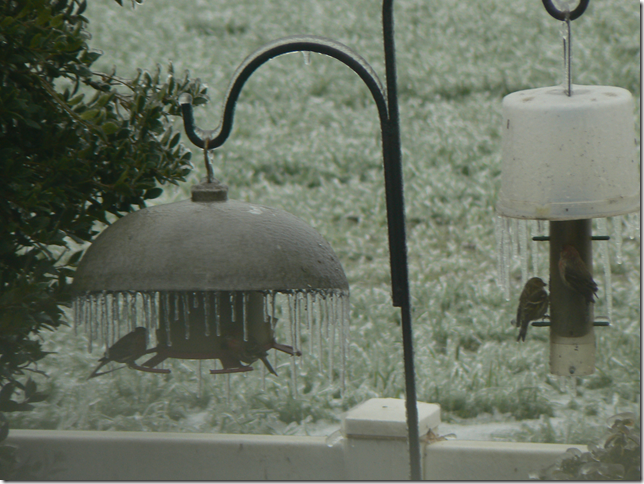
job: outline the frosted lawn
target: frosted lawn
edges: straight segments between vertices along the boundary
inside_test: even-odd
[[[526,422],[524,429],[498,437],[508,440],[585,443],[608,415],[640,407],[640,230],[615,231],[615,219],[608,222],[614,234],[624,233],[609,244],[613,326],[597,331],[597,372],[592,376],[568,382],[548,374],[548,331],[531,327],[526,344],[517,344],[513,319],[523,274],[519,259],[509,262],[507,293],[499,287],[494,212],[500,181],[500,113],[502,96],[517,90],[556,84],[562,82],[560,27],[535,1],[441,2],[401,0],[396,5],[396,33],[410,275],[419,401],[441,403],[443,422]],[[288,434],[312,432],[321,424],[337,425],[341,412],[371,397],[405,397],[398,310],[391,306],[384,190],[377,114],[367,90],[350,70],[321,55],[290,55],[272,61],[253,76],[240,97],[232,138],[214,154],[215,176],[229,185],[231,198],[282,208],[310,223],[330,242],[345,268],[351,289],[351,316],[345,398],[324,371],[297,376],[299,398],[293,398],[288,373],[291,362],[283,355],[275,368],[281,377],[264,376],[261,368],[247,375],[201,377],[198,362],[173,360],[170,375],[160,376],[122,370],[85,382],[103,349],[87,353],[87,335],[67,328],[43,336],[51,354],[38,367],[50,376],[38,383],[52,392],[49,400],[34,411],[10,415],[13,428],[37,428]],[[249,53],[269,41],[289,34],[307,33],[332,37],[359,52],[384,79],[378,1],[192,1],[154,0],[132,11],[109,1],[89,3],[91,46],[105,51],[96,68],[109,69],[114,63],[124,76],[172,60],[177,72],[187,69],[210,84],[211,104],[195,111],[198,125],[208,129],[218,125],[222,98],[234,70]],[[639,134],[639,9],[636,3],[595,0],[573,27],[574,83],[612,85],[629,89],[635,97]],[[200,153],[194,151],[195,170],[183,187],[169,187],[157,203],[189,198],[189,186],[204,176]],[[546,276],[540,263],[526,267],[530,275]],[[601,299],[596,311],[608,311]]]

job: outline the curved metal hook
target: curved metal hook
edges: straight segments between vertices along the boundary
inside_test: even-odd
[[[208,150],[221,146],[226,140],[232,130],[235,105],[240,95],[242,87],[254,71],[271,59],[284,54],[301,51],[315,52],[332,57],[342,62],[356,72],[368,87],[376,103],[383,130],[388,118],[387,105],[383,87],[375,72],[364,59],[345,45],[323,37],[313,36],[292,36],[276,40],[259,49],[246,58],[234,74],[225,99],[221,125],[212,131],[203,130],[195,126],[191,103],[193,98],[187,93],[182,94],[179,99],[181,106],[186,133],[191,142],[198,147]],[[208,142],[204,143],[207,138]]]
[[[393,0],[383,0],[383,33],[387,87],[386,92],[371,66],[364,59],[343,44],[322,37],[312,36],[297,36],[280,39],[265,46],[249,56],[235,72],[224,103],[222,122],[215,130],[207,131],[197,128],[194,123],[190,94],[183,94],[180,99],[186,133],[192,143],[206,151],[221,146],[231,133],[235,105],[245,82],[255,70],[270,59],[283,54],[300,51],[321,53],[339,60],[356,72],[368,87],[376,103],[381,125],[391,269],[393,305],[401,308],[401,323],[403,338],[408,436],[410,459],[410,476],[412,480],[420,480],[422,467],[419,434],[413,348],[411,308],[408,277],[400,134],[397,99],[393,15]]]
[[[550,15],[554,18],[558,20],[562,21],[566,20],[566,16],[568,15],[571,21],[576,19],[580,17],[585,11],[589,3],[589,0],[580,0],[579,4],[573,11],[569,12],[561,11],[554,6],[553,0],[542,0],[545,8]]]

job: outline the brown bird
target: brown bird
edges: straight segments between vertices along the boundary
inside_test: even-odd
[[[585,297],[588,302],[594,302],[594,296],[599,289],[588,269],[576,249],[572,246],[566,244],[561,252],[560,259],[558,265],[561,278],[565,285]]]
[[[547,286],[543,280],[537,277],[533,277],[527,281],[520,296],[515,325],[520,328],[520,332],[516,341],[525,341],[527,333],[528,326],[531,321],[539,319],[543,317],[548,309],[549,301],[549,297],[547,291],[543,288]]]
[[[147,329],[143,327],[139,327],[122,337],[116,342],[106,351],[104,356],[99,361],[99,365],[87,379],[90,379],[110,372],[98,373],[99,369],[108,363],[112,361],[120,363],[124,363],[129,366],[135,363],[135,361],[146,353],[147,347]]]

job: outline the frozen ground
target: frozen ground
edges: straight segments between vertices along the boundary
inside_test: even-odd
[[[623,227],[623,244],[610,243],[614,325],[597,331],[597,371],[593,376],[576,380],[574,389],[548,373],[548,330],[532,328],[524,345],[516,342],[516,329],[511,326],[521,285],[520,260],[512,261],[509,300],[498,284],[494,215],[500,181],[502,96],[518,90],[561,83],[561,29],[536,0],[447,1],[398,0],[395,12],[409,263],[419,401],[441,403],[443,419],[440,434],[455,432],[459,438],[498,438],[514,429],[514,440],[583,443],[600,433],[606,418],[617,411],[640,410],[640,232]],[[342,401],[334,373],[306,355],[297,379],[299,399],[293,398],[288,360],[280,359],[279,377],[262,379],[261,372],[200,381],[192,362],[176,362],[169,377],[122,371],[86,382],[103,350],[88,353],[86,335],[66,328],[43,337],[51,354],[38,367],[50,376],[39,380],[38,387],[51,392],[49,400],[34,411],[11,415],[12,427],[234,433],[326,433],[346,410],[372,397],[405,397],[398,309],[391,307],[388,251],[380,142],[376,111],[366,89],[351,71],[318,54],[307,65],[301,55],[288,55],[264,65],[246,85],[239,101],[232,138],[214,154],[215,176],[230,185],[230,198],[286,209],[313,226],[331,243],[346,271],[351,289],[351,330],[345,395]],[[133,10],[110,0],[87,3],[92,46],[105,52],[94,68],[108,71],[113,64],[123,77],[173,61],[177,73],[186,69],[209,84],[210,104],[195,111],[198,125],[211,129],[218,124],[223,96],[232,73],[248,54],[272,39],[304,32],[334,38],[360,53],[384,80],[380,33],[380,2],[373,0],[180,0],[150,0]],[[639,3],[593,0],[585,16],[573,23],[575,83],[622,86],[635,95],[637,148],[639,155],[640,43]],[[195,170],[181,187],[167,187],[158,204],[188,198],[189,186],[203,176],[202,155],[194,149]],[[539,249],[542,262],[531,276],[544,274],[545,249]],[[597,304],[596,314],[608,313],[603,297]]]

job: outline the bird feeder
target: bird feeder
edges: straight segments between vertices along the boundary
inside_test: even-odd
[[[594,304],[564,284],[558,267],[563,247],[571,246],[576,249],[588,270],[592,273],[592,241],[606,237],[593,237],[591,231],[592,218],[616,216],[639,210],[640,204],[639,165],[636,156],[634,139],[633,98],[627,90],[616,87],[576,85],[571,83],[570,52],[570,22],[582,14],[589,1],[584,1],[572,12],[559,12],[549,0],[544,0],[545,8],[556,18],[566,22],[568,33],[564,38],[564,56],[566,72],[564,85],[546,87],[515,92],[505,97],[502,104],[503,122],[502,182],[497,210],[501,216],[522,219],[546,220],[550,223],[549,236],[540,239],[550,243],[550,370],[554,375],[583,376],[593,373],[595,357]]]
[[[274,341],[274,298],[277,293],[293,294],[307,293],[326,298],[344,300],[348,295],[348,282],[338,259],[329,244],[312,228],[296,217],[282,210],[227,199],[227,186],[215,182],[193,186],[190,200],[147,208],[123,217],[105,230],[88,249],[77,269],[73,287],[81,299],[78,310],[84,314],[98,314],[103,333],[116,340],[120,319],[142,305],[138,319],[156,336],[156,346],[147,352],[156,355],[134,369],[157,372],[154,368],[167,358],[196,359],[218,359],[224,368],[210,370],[212,374],[251,371],[252,367],[241,364],[262,360],[270,372],[276,373],[266,358],[267,352],[273,348],[292,355],[300,354],[297,349]]]

